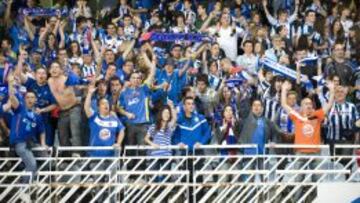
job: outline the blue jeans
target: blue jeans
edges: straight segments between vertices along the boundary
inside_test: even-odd
[[[16,154],[20,157],[25,165],[25,171],[32,172],[32,176],[34,179],[37,170],[37,166],[35,158],[33,152],[28,148],[27,143],[23,142],[15,144],[15,150]],[[28,183],[29,181],[29,177],[25,176],[27,177],[23,177],[21,181],[24,183]]]

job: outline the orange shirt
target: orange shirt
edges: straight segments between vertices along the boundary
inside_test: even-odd
[[[311,119],[306,121],[302,121],[292,114],[289,115],[290,119],[294,122],[295,130],[295,143],[293,144],[304,145],[320,145],[321,143],[320,130],[321,132],[321,124],[325,118],[325,114],[322,108],[321,110],[314,111],[309,118],[313,118]],[[297,152],[306,153],[319,153],[321,149],[309,148],[299,148],[294,150]]]

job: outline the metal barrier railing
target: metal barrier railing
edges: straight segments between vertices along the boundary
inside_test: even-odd
[[[298,202],[313,200],[316,196],[316,190],[319,183],[328,182],[360,182],[359,155],[353,154],[338,154],[336,149],[348,149],[352,151],[360,149],[360,145],[334,145],[335,154],[330,154],[328,145],[311,146],[307,145],[288,145],[266,144],[264,154],[258,154],[258,149],[256,145],[203,145],[191,150],[177,146],[171,146],[156,148],[149,146],[128,146],[123,149],[111,147],[65,147],[49,148],[47,157],[38,157],[38,172],[34,178],[31,173],[22,171],[21,160],[16,157],[0,157],[0,202],[16,202],[23,201],[24,194],[38,202],[176,202],[180,200],[191,202],[255,202],[259,201],[276,202],[286,202],[290,200]],[[296,149],[304,148],[319,149],[323,153],[313,154],[295,154]],[[106,157],[92,157],[90,151],[111,151],[114,155]],[[154,150],[171,152],[172,156],[164,155],[154,155]],[[21,181],[22,177],[30,177],[29,181],[25,183]],[[0,148],[0,152],[9,152],[8,148]],[[251,154],[247,154],[246,149],[253,149]],[[71,156],[75,152],[83,156]],[[35,148],[34,150],[46,150],[43,148]],[[281,149],[291,149],[285,152]]]

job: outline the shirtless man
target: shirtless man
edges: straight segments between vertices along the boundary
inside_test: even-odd
[[[78,101],[75,95],[74,88],[73,86],[79,84],[79,79],[72,73],[65,75],[63,69],[58,62],[53,62],[50,66],[50,77],[48,81],[49,86],[51,91],[55,98],[60,108],[60,113],[58,122],[59,136],[60,145],[65,146],[82,146],[81,139],[81,112],[80,101]]]

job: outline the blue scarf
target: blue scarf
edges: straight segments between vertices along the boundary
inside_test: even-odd
[[[21,12],[23,15],[35,17],[38,16],[45,17],[56,16],[60,15],[64,17],[64,16],[68,16],[69,13],[67,8],[58,9],[54,8],[42,8],[39,7],[35,8],[25,8],[21,10]]]
[[[197,33],[167,33],[149,32],[151,33],[147,33],[141,37],[141,41],[151,40],[152,41],[172,42],[177,41],[183,41],[198,42],[202,42],[207,41],[212,42],[215,40],[214,39],[206,35]]]

